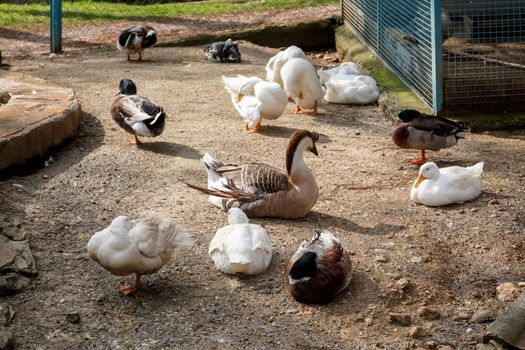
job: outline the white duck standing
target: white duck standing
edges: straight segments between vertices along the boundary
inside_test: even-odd
[[[265,68],[266,72],[266,77],[267,81],[278,83],[283,88],[283,81],[281,77],[281,69],[288,60],[292,58],[301,58],[306,59],[306,56],[303,51],[298,47],[293,45],[278,53],[270,58]]]
[[[411,200],[417,203],[429,206],[442,206],[455,203],[459,203],[475,199],[481,194],[481,178],[484,163],[480,162],[470,167],[464,167],[454,166],[439,169],[435,163],[431,162],[427,162],[421,166],[417,180],[413,184],[410,195]]]
[[[94,234],[89,241],[87,247],[89,256],[112,274],[119,276],[124,276],[135,273],[136,278],[134,285],[126,285],[118,290],[127,296],[139,289],[142,274],[150,274],[157,271],[169,261],[176,246],[191,246],[195,242],[192,235],[178,228],[173,219],[146,218],[131,220],[126,216],[119,216],[113,220],[107,228]]]
[[[266,231],[260,225],[250,224],[247,216],[240,208],[230,208],[228,212],[228,219],[229,225],[223,227],[218,230],[210,243],[208,252],[217,269],[223,272],[230,274],[242,273],[251,275],[260,273],[266,270],[271,262],[272,254],[272,245],[269,237]]]
[[[305,113],[314,116],[317,114],[317,108],[323,97],[323,91],[314,67],[308,60],[301,58],[290,58],[283,66],[281,70],[281,75],[283,82],[284,88],[288,94],[288,96],[294,100],[296,104],[296,108],[291,113],[303,113],[302,109],[308,109],[313,110]]]
[[[224,87],[230,94],[232,102],[235,108],[244,119],[244,131],[252,133],[264,129],[261,125],[262,119],[273,120],[277,119],[284,111],[288,102],[286,94],[279,84],[272,82],[261,81],[256,77],[249,78],[242,76],[235,78],[230,78],[223,76]]]

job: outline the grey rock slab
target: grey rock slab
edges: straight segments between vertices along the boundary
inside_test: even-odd
[[[513,347],[519,349],[525,349],[525,293],[522,293],[520,297],[513,302],[489,327],[483,338],[485,343],[491,341],[504,345],[502,346]]]
[[[35,264],[29,245],[28,241],[14,241],[4,236],[0,236],[0,274],[7,272],[15,272],[27,276],[36,276],[37,272]]]

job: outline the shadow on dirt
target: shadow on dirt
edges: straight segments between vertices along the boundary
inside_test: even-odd
[[[174,157],[177,156],[189,159],[199,159],[203,156],[199,151],[191,147],[184,145],[162,141],[157,142],[151,142],[140,144],[138,147],[139,149],[155,153]]]

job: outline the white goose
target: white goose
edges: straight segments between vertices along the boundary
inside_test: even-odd
[[[266,217],[297,218],[306,216],[317,201],[319,190],[312,173],[304,161],[303,154],[305,149],[317,155],[317,150],[315,144],[319,137],[318,133],[305,130],[297,130],[290,138],[286,152],[286,172],[267,164],[258,163],[240,164],[225,164],[206,153],[202,160],[207,169],[208,177],[208,188],[185,183],[189,186],[209,195],[210,201],[216,206],[226,211],[232,207],[239,207],[250,217]]]
[[[427,162],[420,167],[418,179],[414,182],[411,190],[410,197],[414,202],[430,206],[441,206],[468,201],[477,198],[481,193],[481,178],[484,163],[480,162],[470,167],[464,167],[454,166],[439,169],[435,163],[431,162]]]
[[[230,274],[242,273],[251,275],[260,273],[266,270],[271,262],[272,254],[272,246],[269,236],[261,225],[250,224],[247,216],[240,208],[230,208],[228,212],[228,219],[229,225],[223,227],[218,230],[210,243],[208,252],[218,270]]]

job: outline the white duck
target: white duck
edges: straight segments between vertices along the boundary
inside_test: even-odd
[[[240,100],[243,96],[250,95],[254,95],[254,85],[264,80],[255,76],[247,77],[238,73],[237,77],[227,77],[223,75],[221,76],[224,84],[224,88],[231,94],[232,102]]]
[[[230,208],[228,211],[228,219],[229,225],[223,227],[218,230],[210,243],[208,252],[218,270],[230,274],[242,273],[251,275],[260,273],[266,270],[271,262],[272,254],[272,245],[266,231],[260,225],[250,224],[247,216],[240,208]]]
[[[329,79],[326,83],[326,91],[324,97],[325,101],[330,103],[351,104],[366,104],[375,103],[379,96],[379,92],[376,81],[372,77],[363,75],[347,75],[337,74]]]
[[[301,58],[306,59],[306,56],[302,50],[298,47],[293,45],[278,53],[270,58],[265,68],[266,72],[266,77],[267,81],[278,83],[282,88],[283,84],[283,81],[281,77],[281,68],[289,59],[294,58]]]
[[[296,107],[291,113],[303,113],[302,109],[309,109],[313,111],[305,113],[313,116],[317,114],[317,108],[323,97],[323,91],[314,67],[310,62],[305,59],[299,58],[290,58],[283,66],[281,70],[281,76],[283,80],[284,88],[288,94],[296,103]]]
[[[427,162],[421,166],[417,180],[415,181],[411,190],[410,197],[414,202],[430,206],[441,206],[468,201],[477,198],[481,193],[481,178],[484,163],[480,162],[470,167],[463,167],[455,166],[439,169],[435,163],[431,162]]]
[[[131,220],[126,216],[119,216],[113,220],[107,228],[94,234],[89,241],[87,247],[89,256],[112,274],[119,276],[125,276],[133,273],[137,276],[134,285],[126,285],[118,290],[127,296],[139,289],[141,276],[145,274],[150,274],[157,271],[169,261],[176,246],[191,246],[194,242],[192,235],[178,228],[172,219],[146,218]]]
[[[317,71],[321,85],[325,85],[328,80],[335,76],[348,75],[360,75],[362,74],[358,67],[355,63],[351,62],[343,62],[342,64],[336,67],[328,69],[321,69],[317,70]]]
[[[264,129],[261,125],[261,119],[273,120],[278,118],[284,111],[288,103],[287,96],[283,89],[277,83],[261,81],[257,82],[251,86],[252,81],[248,81],[242,85],[239,85],[235,78],[228,78],[223,76],[223,81],[226,89],[230,94],[233,105],[245,121],[244,126],[244,131],[252,133]],[[247,95],[251,90],[254,93]]]

